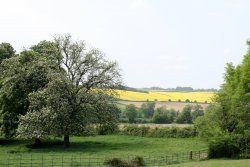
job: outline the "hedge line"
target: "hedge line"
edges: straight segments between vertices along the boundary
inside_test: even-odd
[[[177,127],[171,127],[157,128],[152,128],[145,126],[143,126],[129,125],[124,127],[120,130],[120,134],[136,136],[149,137],[160,137],[179,138],[184,138],[193,137],[197,136],[197,133],[194,127],[181,127],[183,128]]]

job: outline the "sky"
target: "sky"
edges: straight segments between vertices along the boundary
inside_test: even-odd
[[[42,40],[52,40],[55,34],[63,34],[68,33],[72,35],[75,40],[84,40],[90,46],[98,48],[104,52],[108,60],[117,61],[123,77],[123,81],[125,85],[138,88],[156,86],[167,88],[173,88],[179,86],[190,86],[194,88],[219,88],[223,81],[223,74],[225,70],[226,63],[231,62],[236,65],[242,62],[243,57],[247,50],[246,42],[250,37],[250,12],[249,8],[250,4],[250,0],[132,0],[42,0],[38,1],[30,0],[0,0],[0,42],[10,42],[18,52],[35,44]]]

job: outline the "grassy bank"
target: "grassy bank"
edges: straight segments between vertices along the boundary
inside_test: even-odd
[[[217,160],[211,160],[195,162],[184,163],[180,164],[172,165],[168,165],[165,167],[246,167],[250,166],[250,159],[236,160],[227,160],[219,159]]]

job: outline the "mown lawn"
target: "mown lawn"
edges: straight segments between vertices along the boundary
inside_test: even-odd
[[[187,153],[191,151],[207,149],[207,143],[197,138],[177,138],[161,138],[139,137],[119,135],[106,135],[108,136],[84,137],[71,137],[70,139],[71,143],[70,148],[64,149],[62,145],[62,138],[56,138],[44,144],[43,147],[37,148],[32,146],[33,141],[23,140],[24,141],[18,140],[8,141],[4,140],[0,140],[0,167],[1,165],[1,160],[3,164],[10,163],[18,163],[26,165],[32,161],[33,167],[35,163],[38,166],[42,166],[42,164],[47,163],[47,165],[56,164],[64,164],[64,166],[71,166],[64,163],[65,162],[69,162],[80,163],[90,161],[97,161],[102,163],[106,159],[110,159],[116,157],[126,160],[130,159],[135,156],[150,157],[152,158],[157,157],[164,155],[171,155],[175,153]]]
[[[164,166],[167,167],[249,167],[250,165],[250,159],[234,160],[229,160],[217,159],[215,160],[211,160],[195,162],[183,163],[182,164],[170,165]]]

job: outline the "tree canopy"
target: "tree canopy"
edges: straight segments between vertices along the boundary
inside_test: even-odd
[[[250,137],[250,97],[250,41],[247,42],[249,48],[246,54],[243,59],[242,63],[236,66],[235,67],[232,63],[228,63],[225,69],[224,82],[221,87],[221,90],[218,92],[213,100],[213,104],[206,110],[206,114],[202,117],[198,117],[195,122],[195,125],[200,136],[212,139],[220,137],[222,139],[218,140],[214,140],[220,143],[227,141],[227,143],[225,143],[226,148],[223,147],[222,150],[217,150],[219,152],[230,147],[238,149],[249,149]],[[228,150],[229,154],[226,155],[234,155],[234,151],[239,151],[237,150]],[[212,142],[211,147],[216,146],[212,149],[214,153],[215,148],[216,149],[217,145]],[[229,146],[228,144],[234,144]],[[233,141],[228,141],[229,139]]]
[[[69,135],[79,135],[88,125],[93,123],[108,126],[112,126],[117,123],[119,110],[116,106],[112,97],[115,93],[114,89],[122,85],[120,71],[116,62],[108,61],[103,52],[95,48],[91,48],[86,45],[84,41],[73,41],[71,35],[67,34],[65,35],[59,35],[55,36],[53,41],[42,41],[17,55],[7,59],[2,64],[3,72],[1,76],[3,85],[1,88],[1,118],[3,123],[1,128],[6,137],[11,137],[15,135],[17,130],[17,137],[40,139],[47,137],[49,135],[64,135],[65,147],[69,147]]]

